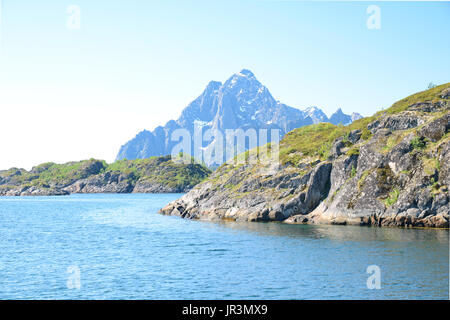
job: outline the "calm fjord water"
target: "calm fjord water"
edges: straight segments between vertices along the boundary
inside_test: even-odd
[[[192,221],[156,214],[159,208],[180,196],[179,194],[145,194],[109,195],[98,194],[51,197],[0,198],[0,299],[326,299],[449,299],[449,230],[430,230],[353,227],[347,226],[318,226],[286,225],[278,223],[219,223]],[[369,265],[378,265],[381,270],[381,290],[368,290],[366,283],[368,276],[366,270]],[[67,282],[79,268],[81,289],[68,289]]]

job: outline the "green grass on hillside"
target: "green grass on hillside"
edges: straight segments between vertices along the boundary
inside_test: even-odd
[[[211,172],[208,168],[192,161],[190,164],[184,164],[172,160],[170,155],[163,157],[154,157],[146,159],[128,160],[120,160],[113,163],[109,164],[102,160],[93,159],[62,164],[50,163],[46,163],[33,167],[31,171],[14,168],[8,170],[0,171],[0,186],[8,187],[15,186],[37,186],[47,188],[54,186],[64,187],[73,183],[78,180],[92,176],[109,172],[123,174],[130,183],[134,185],[141,178],[149,182],[155,182],[174,187],[182,187],[193,186],[207,177]]]
[[[132,174],[135,180],[142,178],[146,181],[159,183],[174,187],[181,186],[183,187],[196,185],[211,173],[211,171],[203,165],[196,163],[192,157],[191,159],[191,163],[187,164],[175,161],[172,161],[171,156],[166,156],[162,157],[153,157],[144,159],[128,160],[119,160],[109,165],[105,168],[105,172],[117,172],[129,174]]]
[[[411,105],[415,103],[429,101],[436,101],[441,99],[439,96],[443,90],[450,87],[450,82],[428,90],[414,94],[395,103],[389,108],[379,112],[372,116],[363,118],[355,121],[347,126],[338,126],[328,123],[323,123],[315,124],[295,129],[285,135],[280,144],[280,161],[284,164],[288,163],[296,166],[304,157],[316,157],[322,160],[326,160],[328,158],[333,141],[340,137],[344,137],[354,130],[360,130],[362,133],[362,139],[367,141],[372,135],[366,126],[385,114],[394,114],[405,110]]]
[[[338,137],[344,137],[354,130],[362,130],[362,139],[366,140],[371,136],[370,132],[367,128],[367,125],[376,119],[373,117],[365,117],[367,118],[360,119],[347,126],[337,126],[330,123],[323,123],[315,124],[295,129],[285,135],[280,144],[280,161],[283,163],[290,163],[294,165],[303,157],[317,157],[322,160],[326,160],[328,158],[332,144]]]
[[[386,113],[393,114],[398,113],[404,111],[411,105],[420,102],[431,102],[435,101],[440,100],[439,94],[446,88],[450,88],[450,83],[446,83],[427,90],[416,93],[394,103],[389,109],[385,110]]]

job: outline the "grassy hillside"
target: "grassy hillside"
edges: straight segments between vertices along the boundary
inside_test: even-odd
[[[0,188],[23,187],[28,187],[33,186],[42,188],[59,187],[63,187],[68,186],[79,180],[107,173],[117,173],[121,174],[133,184],[140,179],[145,179],[146,181],[159,183],[173,187],[178,186],[192,186],[198,183],[208,176],[211,172],[209,169],[202,165],[194,163],[188,164],[179,163],[172,160],[170,156],[163,157],[154,157],[146,159],[130,160],[122,160],[109,164],[102,160],[91,159],[87,160],[62,164],[50,163],[44,163],[34,167],[29,172],[23,169],[13,168],[8,170],[0,171]]]
[[[357,120],[347,126],[338,126],[328,123],[315,124],[295,129],[285,135],[280,144],[280,161],[284,164],[289,163],[295,165],[305,157],[316,158],[322,160],[327,159],[333,142],[336,138],[344,137],[344,143],[349,133],[354,130],[362,130],[362,140],[367,140],[372,136],[367,127],[368,124],[380,118],[386,114],[395,114],[404,111],[413,104],[420,102],[434,102],[442,98],[438,96],[443,90],[450,87],[450,82],[431,89],[414,94],[395,103],[388,109],[378,112],[375,115]],[[349,152],[357,152],[357,150],[352,150]]]
[[[145,159],[127,160],[119,160],[105,167],[104,172],[118,172],[128,174],[137,180],[141,179],[144,181],[158,183],[171,187],[182,186],[193,186],[197,184],[207,177],[211,172],[208,168],[202,165],[194,163],[193,158],[191,164],[185,164],[176,162],[171,160],[171,156],[166,156],[162,157],[153,157]]]

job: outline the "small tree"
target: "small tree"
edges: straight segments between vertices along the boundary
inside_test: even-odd
[[[431,89],[436,87],[436,85],[432,82],[431,81],[428,85],[428,89]]]

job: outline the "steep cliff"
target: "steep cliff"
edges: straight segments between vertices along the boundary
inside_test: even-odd
[[[429,90],[415,94],[397,102],[390,108],[371,117],[360,119],[347,126],[337,126],[326,123],[317,124],[293,130],[286,135],[279,144],[280,153],[279,162],[267,161],[248,161],[243,164],[225,163],[205,181],[194,188],[184,196],[163,208],[160,212],[192,219],[227,219],[251,221],[283,221],[289,223],[319,223],[394,226],[448,227],[450,206],[448,189],[450,180],[449,168],[450,162],[450,82]],[[247,159],[253,159],[250,152]]]

